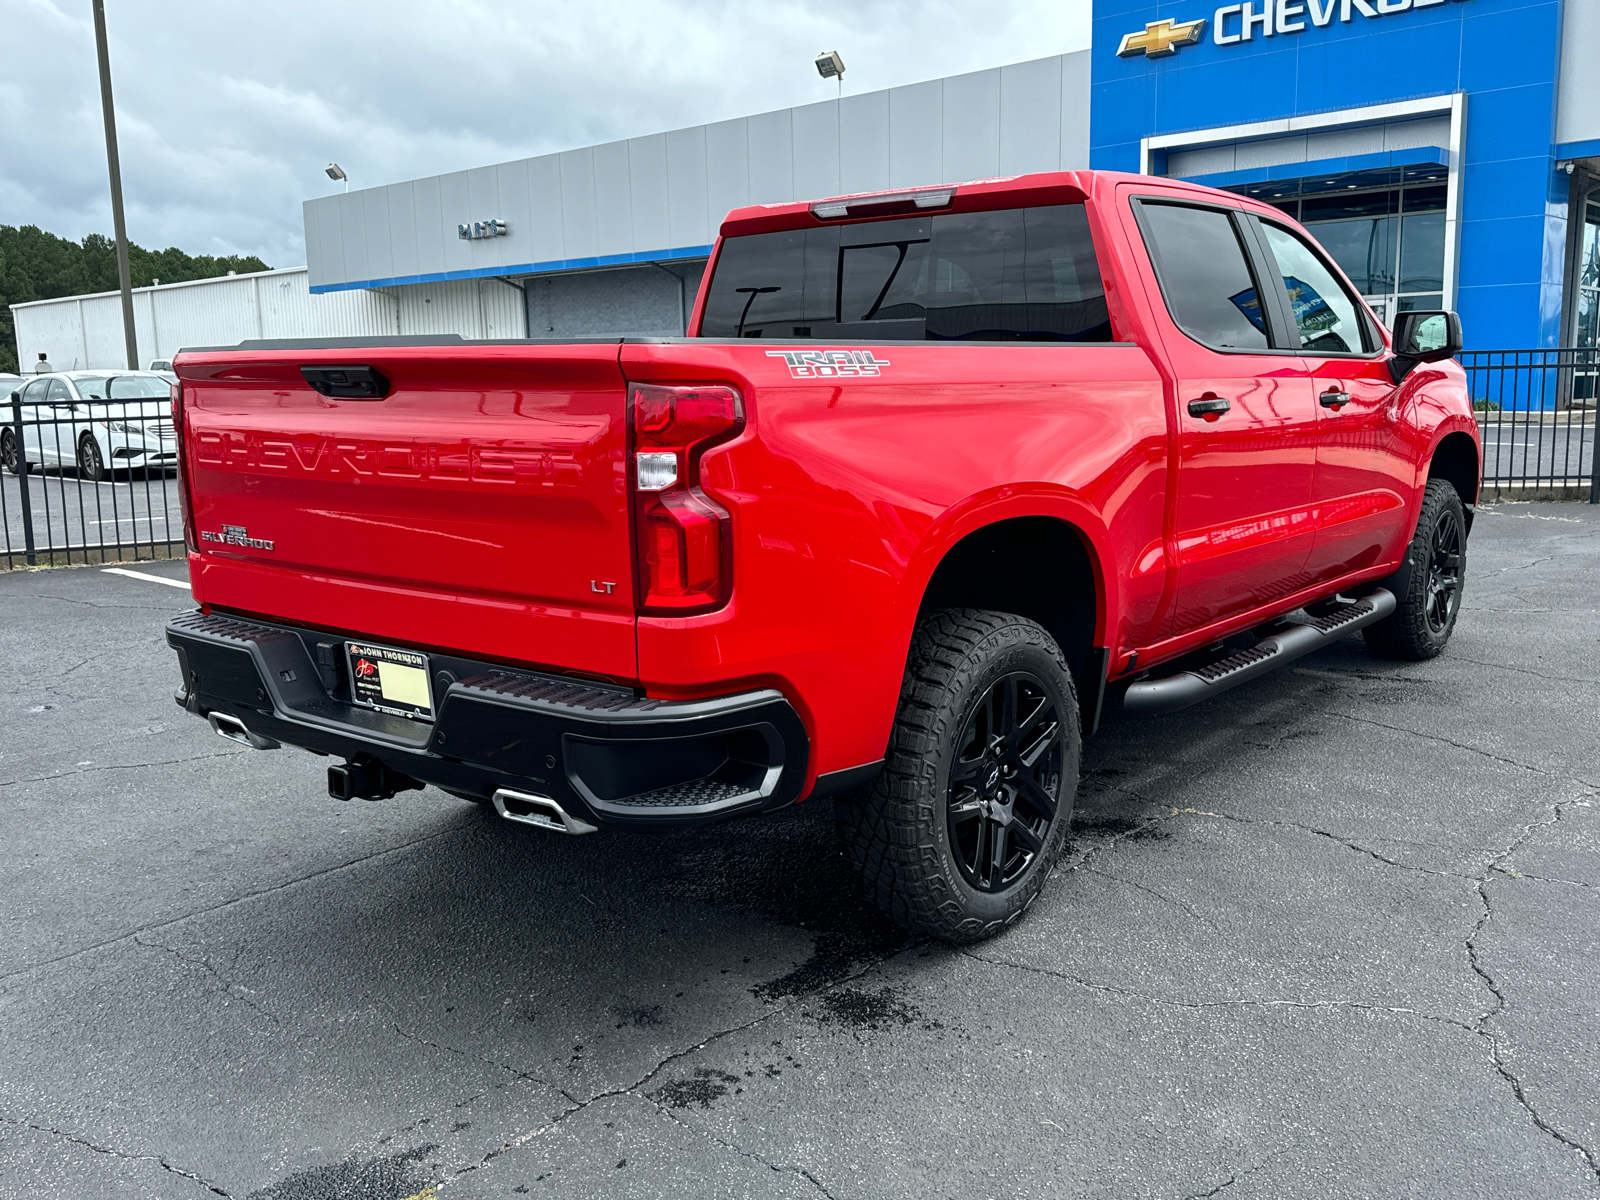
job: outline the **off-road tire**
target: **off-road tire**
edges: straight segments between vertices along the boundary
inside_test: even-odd
[[[835,801],[837,824],[846,855],[862,881],[868,898],[893,920],[911,930],[954,943],[971,943],[993,936],[1021,916],[1040,893],[1067,837],[1078,780],[1081,734],[1076,693],[1068,667],[1054,639],[1038,624],[1015,615],[970,609],[949,609],[932,614],[919,623],[913,638],[885,767],[875,782]],[[1042,845],[1012,880],[996,880],[997,890],[982,890],[970,882],[952,847],[950,811],[952,769],[961,770],[962,745],[981,704],[1009,679],[1023,679],[1036,701],[1041,697],[1053,704],[1060,739],[1046,752],[1059,767],[1054,815],[1040,833],[1032,835]]]
[[[1370,649],[1384,657],[1416,661],[1434,658],[1444,649],[1453,631],[1459,611],[1466,574],[1466,528],[1464,510],[1457,490],[1446,480],[1435,478],[1427,482],[1416,532],[1408,548],[1409,575],[1402,593],[1396,592],[1397,608],[1392,615],[1362,630]]]
[[[109,477],[96,440],[92,434],[85,434],[79,441],[76,458],[78,475],[82,478],[97,482]]]

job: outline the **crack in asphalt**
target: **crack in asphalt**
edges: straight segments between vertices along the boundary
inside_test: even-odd
[[[554,1129],[568,1118],[602,1100],[624,1096],[638,1099],[665,1114],[666,1110],[640,1094],[640,1090],[651,1082],[668,1066],[718,1041],[753,1028],[796,1009],[809,1000],[852,983],[898,956],[912,952],[922,946],[920,942],[902,948],[875,961],[861,965],[853,972],[824,986],[793,996],[788,1003],[778,1004],[748,1021],[708,1034],[695,1043],[666,1055],[637,1080],[625,1086],[603,1090],[581,1101],[568,1095],[573,1104],[546,1123],[513,1138],[488,1154],[479,1162],[457,1170],[454,1178],[482,1169],[507,1153],[523,1146]],[[793,1169],[809,1178],[826,1196],[826,1189],[802,1168]],[[441,1192],[452,1180],[442,1180],[437,1186]]]
[[[168,953],[187,965],[199,967],[217,981],[229,995],[281,1028],[283,1023],[277,1016],[243,993],[251,991],[225,978],[208,959],[191,957],[174,947],[158,942],[144,940],[135,934],[131,940],[139,946]]]
[[[99,942],[50,958],[35,961],[0,975],[0,984],[27,973],[74,959],[123,943],[137,940],[138,936],[163,929],[312,881],[393,854],[398,854],[471,827],[466,825],[456,825],[404,843],[299,876],[268,887],[245,893],[209,906],[145,925]]]
[[[198,1174],[175,1166],[159,1155],[129,1153],[99,1144],[56,1128],[14,1118],[0,1116],[0,1122],[19,1126],[39,1133],[52,1135],[85,1148],[95,1153],[127,1161],[153,1162],[163,1170],[201,1185],[213,1194],[231,1199],[231,1194],[219,1186]]]
[[[467,1059],[478,1061],[508,1073],[520,1081],[533,1082],[552,1089],[574,1104],[583,1103],[559,1085],[516,1067],[485,1055],[461,1049],[430,1040],[405,1029],[396,1022],[390,1022],[391,1026],[401,1037],[419,1044]],[[479,1093],[451,1106],[458,1109],[487,1093]]]
[[[1296,829],[1331,841],[1351,851],[1365,855],[1387,865],[1434,876],[1474,881],[1479,877],[1456,872],[1444,871],[1399,861],[1333,832],[1307,824],[1278,818],[1254,818],[1218,811],[1195,808],[1175,808],[1111,783],[1108,788],[1143,803],[1168,809],[1165,814],[1148,819],[1136,827],[1098,844],[1075,862],[1061,869],[1075,870],[1083,866],[1091,855],[1119,841],[1179,816],[1195,816],[1210,817],[1246,825],[1267,825]],[[1399,842],[1401,844],[1433,849],[1444,849],[1427,842]]]
[[[1572,677],[1553,675],[1545,671],[1517,667],[1506,664],[1466,658],[1458,654],[1451,653],[1451,661],[1461,661],[1480,666],[1535,676],[1544,682],[1562,682],[1580,684],[1588,686],[1600,686],[1600,680],[1590,678]]]
[[[994,967],[1010,969],[1057,978],[1088,990],[1123,996],[1165,1006],[1193,1010],[1260,1008],[1282,1008],[1306,1010],[1338,1010],[1343,1009],[1417,1017],[1429,1021],[1453,1026],[1467,1033],[1478,1034],[1476,1026],[1455,1018],[1405,1006],[1377,1004],[1355,1000],[1302,1000],[1286,998],[1246,998],[1203,1001],[1182,999],[1089,979],[1052,968],[1000,958],[986,956],[965,948],[955,951],[963,957]]]
[[[748,1150],[711,1132],[689,1124],[661,1106],[641,1097],[665,1117],[683,1129],[741,1156],[758,1162],[776,1172],[800,1176],[812,1185],[826,1200],[837,1200],[827,1187],[808,1170],[802,1167],[779,1164],[756,1152]]]
[[[1272,1162],[1290,1151],[1293,1147],[1285,1146],[1256,1163],[1205,1192],[1191,1192],[1182,1200],[1208,1200],[1263,1169]]]
[[[1528,1096],[1520,1079],[1508,1064],[1503,1043],[1489,1028],[1490,1020],[1505,1013],[1509,1006],[1505,990],[1490,973],[1480,957],[1477,942],[1493,919],[1493,908],[1489,893],[1489,884],[1496,869],[1538,833],[1554,826],[1562,820],[1562,804],[1553,805],[1549,818],[1528,824],[1521,835],[1506,848],[1490,859],[1477,883],[1476,891],[1484,911],[1466,941],[1468,964],[1493,997],[1495,1003],[1478,1017],[1473,1031],[1488,1041],[1492,1062],[1497,1072],[1509,1086],[1515,1099],[1537,1128],[1562,1145],[1580,1156],[1600,1185],[1600,1160],[1590,1148],[1559,1130],[1538,1111]]]
[[[108,764],[60,772],[54,774],[4,781],[0,781],[0,788],[32,783],[52,781],[73,776],[111,771],[136,770],[174,765],[222,757],[231,757],[249,752],[242,748],[238,750],[222,750],[207,754],[200,754],[171,760],[125,764]]]
[[[1153,896],[1182,911],[1220,935],[1222,931],[1214,922],[1187,904],[1156,889],[1115,874],[1079,863],[1070,869],[1097,875],[1134,888]]]
[[[1431,741],[1437,742],[1470,752],[1495,761],[1537,774],[1548,775],[1548,771],[1543,768],[1532,766],[1449,738],[1350,714],[1329,710],[1325,715],[1369,725]]]

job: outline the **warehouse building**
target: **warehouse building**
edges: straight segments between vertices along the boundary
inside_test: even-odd
[[[1093,49],[742,118],[306,201],[306,269],[140,291],[140,354],[165,355],[185,344],[227,344],[242,337],[444,333],[483,338],[680,334],[723,213],[742,205],[1033,172],[1095,167],[1185,178],[1267,199],[1309,224],[1386,321],[1406,307],[1456,307],[1472,348],[1600,345],[1600,73],[1600,0],[1246,0],[1212,9],[1191,1],[1095,0]],[[114,298],[89,297],[15,307],[22,362],[46,350],[59,365],[80,348],[86,365],[116,362],[121,341]]]

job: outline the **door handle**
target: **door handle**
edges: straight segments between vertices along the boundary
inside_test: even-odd
[[[1200,417],[1209,421],[1215,421],[1224,413],[1230,410],[1232,404],[1226,399],[1210,393],[1201,398],[1189,401],[1187,405],[1188,412],[1191,416]]]
[[[1334,390],[1330,390],[1320,395],[1319,402],[1323,407],[1335,410],[1350,402],[1349,392]]]

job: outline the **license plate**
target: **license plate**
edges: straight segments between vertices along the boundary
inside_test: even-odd
[[[431,675],[427,656],[416,652],[364,643],[347,642],[346,646],[353,698],[356,703],[381,711],[419,720],[433,721],[434,713],[431,691]]]

